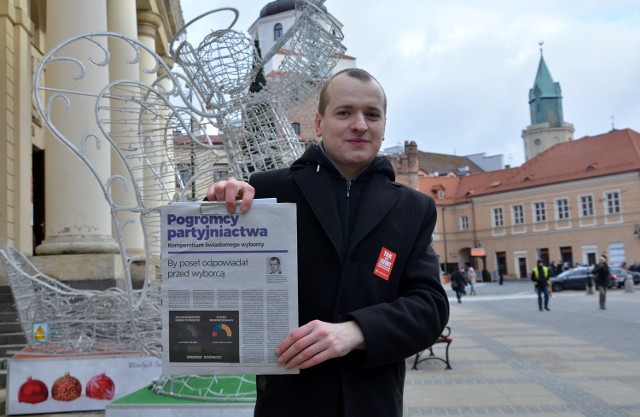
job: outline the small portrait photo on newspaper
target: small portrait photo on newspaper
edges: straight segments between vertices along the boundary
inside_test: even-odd
[[[281,258],[277,256],[270,255],[266,259],[266,273],[267,283],[274,284],[283,283],[287,281],[287,277],[283,272]]]
[[[274,256],[268,256],[267,259],[267,274],[270,275],[282,275],[281,262],[281,261],[280,257]]]

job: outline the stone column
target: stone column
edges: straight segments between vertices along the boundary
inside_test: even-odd
[[[156,13],[149,11],[138,13],[138,36],[139,40],[152,50],[156,51],[156,36],[162,24],[161,16]],[[146,71],[144,71],[155,67],[156,63],[147,55],[143,55],[140,66],[140,79],[144,82],[151,84],[156,80],[158,74],[152,74]]]
[[[127,93],[123,90],[117,89],[112,93],[117,97],[111,100],[112,113],[111,136],[127,157],[127,150],[139,148],[136,128],[140,109],[140,105],[124,99]],[[109,66],[109,73],[111,81],[120,80],[139,81],[140,71],[139,64],[130,62],[134,54],[133,47],[118,39],[110,39],[109,44],[111,59]],[[108,30],[134,39],[138,37],[135,0],[109,0],[107,4],[108,20]],[[129,256],[140,256],[144,254],[144,240],[138,212],[120,212],[117,217],[121,223],[129,219],[134,221],[124,228],[120,237],[114,229],[114,236],[123,239]],[[131,176],[123,163],[113,152],[111,162],[112,175],[122,175],[129,182],[127,191],[120,184],[113,187],[113,199],[121,206],[135,207],[137,203]],[[128,164],[137,173],[136,169],[143,163],[137,159],[129,159]],[[139,91],[134,91],[133,84],[128,84],[124,87],[133,94],[139,95]]]
[[[49,132],[46,139],[45,164],[46,187],[45,210],[45,241],[35,249],[38,255],[58,255],[67,254],[82,255],[82,259],[62,260],[49,260],[51,268],[61,278],[68,273],[76,279],[113,278],[113,255],[106,257],[106,270],[102,270],[96,255],[118,253],[118,247],[112,236],[110,210],[104,195],[95,178],[84,163],[53,135]],[[73,36],[88,32],[107,31],[107,19],[106,0],[56,0],[47,10],[46,23],[47,31],[45,47],[47,51]],[[51,117],[54,124],[63,135],[80,148],[83,135],[90,133],[99,134],[94,108],[96,99],[89,97],[74,97],[69,109],[57,102],[51,109]],[[108,67],[92,66],[83,79],[77,82],[70,75],[71,65],[56,65],[48,66],[46,73],[46,84],[58,87],[95,93],[109,83]],[[107,178],[110,174],[110,149],[105,142],[99,148],[94,140],[88,140],[87,151],[94,167],[100,177]],[[75,44],[74,48],[90,48],[89,44]],[[86,57],[87,54],[78,49],[78,55]]]
[[[144,151],[147,156],[146,162],[153,167],[145,166],[143,170],[144,179],[143,188],[144,186],[143,201],[146,208],[158,207],[168,202],[170,198],[161,183],[175,187],[175,179],[166,175],[167,166],[162,144],[165,132],[162,120],[158,120],[152,112],[147,112],[141,120],[146,125],[141,129],[145,136],[140,139],[144,142]],[[157,51],[156,39],[162,24],[161,17],[156,13],[148,11],[138,14],[138,40],[143,43],[151,50]],[[140,59],[140,81],[152,86],[160,74],[149,72],[158,66],[153,56],[145,53]],[[148,224],[147,229],[147,235],[156,237],[160,235],[159,222]],[[153,259],[147,259],[147,263],[154,265],[159,264],[159,253],[156,253],[157,257]],[[162,113],[161,109],[154,109],[158,114]]]
[[[33,251],[32,214],[31,204],[32,190],[32,167],[31,163],[32,145],[31,123],[32,113],[31,101],[22,99],[31,96],[33,86],[32,79],[31,39],[33,29],[29,14],[29,4],[25,1],[12,0],[6,2],[0,13],[0,31],[3,35],[0,41],[0,76],[4,79],[0,80],[0,125],[3,129],[0,135],[0,163],[3,167],[0,171],[0,242],[0,248],[11,246],[29,254]]]

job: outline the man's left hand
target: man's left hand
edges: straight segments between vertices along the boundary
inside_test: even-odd
[[[280,344],[275,352],[279,356],[278,363],[289,369],[296,368],[305,369],[319,364],[330,359],[344,356],[356,349],[365,349],[365,343],[364,336],[358,324],[353,321],[338,323],[330,323],[314,320],[291,332]]]

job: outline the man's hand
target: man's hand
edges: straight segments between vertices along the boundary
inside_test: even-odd
[[[255,193],[254,188],[249,184],[243,181],[239,181],[231,177],[229,180],[217,182],[208,187],[207,198],[210,201],[225,201],[227,210],[230,213],[234,213],[236,206],[236,200],[241,198],[240,211],[245,214],[249,209],[252,203]]]
[[[366,348],[363,334],[358,324],[353,321],[341,323],[330,323],[314,320],[291,332],[280,344],[275,352],[279,357],[277,362],[288,369],[295,368],[305,369],[317,365],[329,359],[345,356],[353,350]]]

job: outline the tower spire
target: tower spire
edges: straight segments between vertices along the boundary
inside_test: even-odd
[[[553,79],[543,56],[543,49],[544,41],[539,41],[540,59],[533,87],[529,91],[529,103],[531,118],[531,123],[523,133],[522,137],[525,145],[525,158],[528,159],[558,143],[572,140],[574,130],[573,125],[564,121],[562,105],[562,94],[560,84]]]

